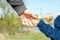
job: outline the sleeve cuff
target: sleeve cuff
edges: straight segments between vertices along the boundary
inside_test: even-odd
[[[20,5],[16,7],[15,8],[15,9],[18,15],[21,15],[26,9],[25,5]]]

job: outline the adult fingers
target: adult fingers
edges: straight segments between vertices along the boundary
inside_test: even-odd
[[[28,19],[28,21],[27,21],[29,25],[29,26],[33,26],[32,22],[30,22],[32,21]]]
[[[26,18],[22,20],[22,24],[28,26],[33,26],[32,22],[28,19],[27,20]]]
[[[33,14],[31,14],[31,16],[33,19],[37,19],[37,16]]]
[[[32,22],[32,23],[35,27],[37,25],[39,21],[34,19],[30,21]]]

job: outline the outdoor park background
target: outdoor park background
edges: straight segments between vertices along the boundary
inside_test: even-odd
[[[5,0],[0,0],[0,40],[50,40],[51,39],[46,37],[46,35],[44,35],[42,32],[39,31],[39,29],[35,26],[33,27],[24,26],[24,25],[23,26],[20,19],[20,17],[17,15],[17,13],[15,12],[15,10],[13,10],[13,8]],[[39,9],[39,13],[38,10],[36,9],[35,10],[31,6],[32,10],[29,8],[29,5],[28,6],[25,4],[29,10],[31,10],[37,17],[39,21],[42,17],[45,22],[48,23],[53,26],[54,25],[53,22],[56,16],[59,15],[59,12],[58,13],[56,11],[54,15],[54,12],[49,12],[50,13],[46,12],[47,14],[45,15],[44,14],[42,15],[41,13],[44,13],[44,11]],[[26,4],[27,0],[26,1],[24,1]],[[35,10],[37,10],[37,12],[35,12]],[[37,7],[38,5],[35,5]],[[31,2],[32,2],[32,1]],[[36,1],[35,1],[36,2]],[[29,4],[29,3],[28,4]],[[34,11],[33,11],[34,10]],[[57,13],[57,14],[56,14]],[[44,16],[43,15],[44,15]]]

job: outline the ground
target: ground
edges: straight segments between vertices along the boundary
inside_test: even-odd
[[[47,38],[43,33],[39,32],[40,33],[34,32],[27,32],[23,33],[17,33],[14,35],[10,35],[6,36],[4,35],[6,38],[7,36],[6,40],[50,40],[50,38]]]

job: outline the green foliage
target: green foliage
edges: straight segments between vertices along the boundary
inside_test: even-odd
[[[19,17],[13,14],[10,15],[6,14],[0,18],[0,32],[5,32],[3,33],[7,32],[11,34],[16,34],[14,33],[18,32],[18,28],[21,27],[22,27],[22,25],[21,21]]]
[[[9,36],[11,40],[51,40],[48,38],[42,33],[40,32],[38,33],[34,32],[36,33],[32,32],[28,32],[30,33],[18,33],[15,35],[11,35]]]

